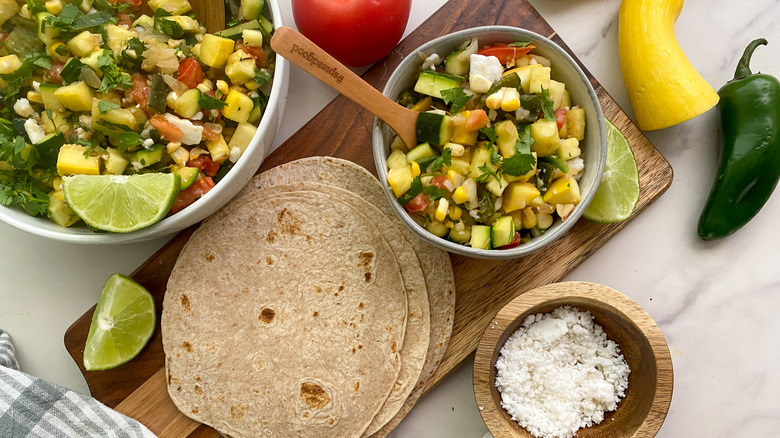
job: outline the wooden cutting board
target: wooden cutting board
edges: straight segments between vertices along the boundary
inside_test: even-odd
[[[629,222],[602,226],[581,219],[569,233],[545,249],[524,258],[506,261],[480,260],[451,255],[458,290],[453,332],[447,353],[428,389],[439,382],[476,348],[481,331],[501,307],[527,290],[559,280],[594,252]],[[94,397],[114,408],[140,387],[145,385],[119,409],[141,421],[161,436],[219,436],[213,429],[191,422],[176,411],[167,395],[162,369],[164,361],[159,328],[146,348],[136,359],[113,370],[85,373],[82,363],[83,350],[94,307],[72,324],[65,334],[65,346],[82,371]],[[363,77],[380,91],[395,66],[418,46],[436,37],[458,30],[477,26],[498,24],[522,27],[549,37],[571,52],[553,30],[526,0],[451,0],[399,44],[387,58],[370,69]],[[316,155],[327,155],[349,159],[376,173],[372,157],[370,135],[374,116],[340,95],[265,160],[260,171],[300,158]],[[672,182],[672,170],[669,164],[644,136],[603,88],[583,67],[599,97],[605,115],[623,131],[632,147],[639,167],[641,195],[634,218],[665,191]],[[155,296],[159,312],[168,277],[180,250],[195,228],[179,233],[131,275]]]

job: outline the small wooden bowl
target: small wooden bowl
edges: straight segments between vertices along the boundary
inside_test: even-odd
[[[496,362],[504,343],[529,315],[550,312],[559,306],[568,305],[582,311],[588,311],[603,328],[609,338],[617,343],[631,370],[626,394],[615,411],[607,413],[600,424],[579,430],[576,435],[581,438],[609,437],[618,438],[655,436],[665,419],[671,401],[673,386],[673,367],[667,343],[657,324],[635,301],[617,291],[602,285],[583,282],[566,282],[552,284],[528,291],[512,301],[499,311],[484,331],[476,353],[473,376],[475,398],[484,422],[495,438],[515,437],[534,438],[531,434],[514,421],[501,406],[500,394],[495,386]]]

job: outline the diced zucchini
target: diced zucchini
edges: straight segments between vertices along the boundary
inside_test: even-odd
[[[514,221],[511,216],[502,216],[495,220],[491,228],[492,240],[492,245],[497,248],[511,243],[514,238],[515,230]]]
[[[443,114],[431,112],[421,112],[418,116],[416,127],[417,141],[421,143],[429,143],[435,145],[443,145],[451,140],[453,129],[450,116]]]
[[[436,72],[432,70],[427,69],[420,72],[419,76],[414,88],[414,91],[440,99],[442,98],[441,91],[459,87],[463,79],[461,76],[450,75]]]
[[[214,162],[220,163],[224,162],[230,156],[230,151],[224,138],[220,133],[218,140],[209,140],[205,142],[208,150],[210,154],[211,158]]]
[[[102,42],[102,38],[100,34],[94,34],[87,31],[83,31],[72,38],[66,43],[68,50],[75,56],[80,57],[84,57],[99,49]]]
[[[576,107],[567,111],[565,124],[567,131],[567,138],[575,138],[579,141],[584,140],[585,126],[585,112],[583,108]]]
[[[65,144],[59,150],[57,162],[57,170],[60,175],[70,175],[77,174],[96,175],[100,174],[100,158],[95,155],[86,155],[88,149],[83,146],[72,144]]]
[[[68,227],[79,221],[80,219],[64,200],[60,197],[56,195],[56,191],[49,193],[49,203],[47,207],[47,216],[56,224],[64,227]]]
[[[188,0],[148,0],[148,6],[154,11],[161,8],[168,12],[172,15],[181,15],[191,10],[192,8]]]
[[[225,67],[229,56],[233,53],[235,42],[231,39],[226,38],[211,34],[205,34],[201,42],[200,59],[204,64],[210,67],[222,69]]]
[[[51,13],[45,12],[39,12],[36,17],[37,21],[37,30],[39,38],[48,46],[52,43],[53,39],[57,37],[60,33],[59,29],[50,28],[46,23],[47,17],[54,17]]]
[[[464,76],[468,73],[470,65],[469,62],[469,58],[459,59],[459,55],[464,51],[462,50],[458,50],[451,53],[446,57],[444,61],[445,65],[445,72],[451,75]]]
[[[450,231],[450,229],[440,222],[428,222],[425,227],[427,231],[434,235],[438,237],[442,237],[447,236]]]
[[[131,27],[143,27],[150,30],[154,28],[154,19],[148,15],[143,14],[134,21]]]
[[[161,17],[157,18],[160,19],[165,20],[177,23],[184,33],[192,33],[197,32],[200,28],[200,24],[197,20],[193,18],[188,16],[178,15],[171,15],[173,16]]]
[[[567,160],[578,157],[581,153],[581,149],[579,147],[579,141],[575,138],[560,139],[559,146],[557,152],[558,157],[562,159]]]
[[[183,93],[175,100],[174,111],[181,116],[185,118],[190,118],[200,111],[199,99],[201,95],[201,91],[196,88],[187,90]]]
[[[465,244],[469,243],[471,236],[471,228],[467,226],[464,230],[458,231],[453,228],[449,234],[449,239],[456,243]]]
[[[236,89],[231,89],[225,99],[226,106],[221,111],[223,116],[229,119],[239,123],[247,122],[254,106],[251,98],[250,98],[245,94],[235,90]]]
[[[502,208],[507,213],[525,208],[535,198],[540,195],[539,190],[532,184],[525,182],[514,182],[509,184],[504,193]]]
[[[235,146],[241,150],[242,154],[250,144],[257,130],[257,126],[250,123],[240,123],[234,132],[227,147],[232,150]]]
[[[124,131],[135,131],[137,127],[138,122],[134,114],[128,109],[121,108],[109,110],[102,115],[99,106],[100,100],[94,99],[91,107],[92,123],[93,129],[109,135],[116,135]]]
[[[558,147],[560,140],[556,121],[554,120],[539,119],[530,126],[530,135],[535,141],[531,147],[531,150],[540,156],[544,156],[554,154]]]
[[[133,153],[130,157],[130,161],[134,168],[138,169],[148,167],[161,161],[165,150],[163,146],[158,146],[151,149],[143,149]]]
[[[471,229],[470,247],[477,249],[491,249],[491,227],[484,225],[473,225]]]
[[[261,24],[257,19],[253,19],[244,23],[239,24],[235,26],[216,32],[217,36],[225,38],[229,38],[235,40],[242,37],[244,30],[261,30]]]
[[[152,76],[148,101],[147,105],[161,113],[164,113],[166,109],[166,98],[170,90],[169,86],[165,82],[161,75],[157,74]]]
[[[438,157],[438,153],[431,147],[429,143],[422,143],[410,150],[406,155],[406,159],[407,163],[417,162],[422,170],[432,161],[437,157]]]
[[[103,54],[103,50],[97,50],[92,52],[85,56],[80,59],[81,63],[90,67],[98,76],[98,77],[102,77],[103,73],[99,67],[99,57]]]
[[[108,157],[105,162],[105,172],[108,174],[120,175],[123,174],[129,162],[117,149],[113,148],[106,148],[107,153]]]
[[[41,84],[39,88],[44,107],[48,110],[59,112],[66,111],[64,106],[55,95],[55,93],[58,88],[55,84]]]
[[[264,3],[264,0],[241,0],[240,5],[240,13],[244,18],[246,20],[253,20],[258,18],[261,14]]]
[[[199,169],[194,167],[180,167],[175,171],[181,176],[181,181],[180,190],[183,190],[189,187],[197,178],[199,174]]]
[[[78,81],[62,87],[59,87],[54,93],[55,96],[64,107],[72,111],[89,111],[92,107],[94,95],[91,89],[82,81]]]
[[[406,167],[410,166],[407,160],[407,156],[400,150],[395,150],[387,157],[387,165],[388,169],[392,169]]]
[[[61,132],[57,132],[49,134],[36,144],[35,147],[38,151],[39,159],[39,164],[47,168],[54,167],[58,159],[59,150],[65,143],[65,135]]]

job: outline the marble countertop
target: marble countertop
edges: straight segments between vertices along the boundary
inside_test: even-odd
[[[656,320],[667,339],[674,363],[675,387],[669,414],[658,437],[725,436],[775,437],[780,429],[780,374],[774,371],[780,360],[780,263],[777,256],[780,240],[776,217],[780,215],[780,201],[774,195],[756,218],[735,235],[717,242],[702,242],[696,235],[696,224],[715,175],[717,160],[717,115],[713,110],[684,124],[645,134],[670,162],[676,174],[668,192],[565,278],[606,284],[632,297]],[[13,336],[22,370],[85,393],[89,390],[63,345],[63,334],[69,325],[95,303],[110,273],[130,273],[161,246],[166,239],[120,246],[83,246],[49,241],[0,224],[0,326]],[[752,63],[753,69],[780,75],[780,2],[769,0],[738,2],[722,0],[687,0],[676,26],[678,40],[694,66],[716,89],[729,80],[745,45],[755,38],[766,37],[770,44],[757,50]],[[617,19],[620,0],[530,0],[595,77],[630,115],[630,108],[621,76],[617,50]],[[394,437],[424,437],[480,438],[486,432],[473,398],[470,359],[418,404],[396,431]],[[282,143],[334,97],[335,93],[293,66],[287,111],[273,147]],[[444,4],[444,0],[416,0],[413,5],[407,34]],[[294,25],[289,5],[284,6],[285,25]]]

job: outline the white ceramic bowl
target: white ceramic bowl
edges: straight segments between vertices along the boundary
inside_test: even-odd
[[[585,161],[585,169],[579,182],[582,200],[564,222],[559,220],[541,236],[512,249],[502,250],[489,250],[475,249],[435,236],[416,223],[398,203],[387,182],[386,171],[386,161],[389,154],[392,137],[390,128],[377,118],[374,124],[372,144],[377,171],[391,205],[400,218],[420,237],[446,251],[478,258],[504,259],[520,257],[538,250],[563,235],[580,217],[594,195],[602,174],[606,158],[606,138],[604,117],[597,97],[587,77],[571,56],[557,44],[538,34],[523,29],[505,26],[487,26],[463,30],[437,38],[421,46],[405,58],[394,71],[382,92],[395,101],[402,91],[412,89],[421,67],[422,59],[435,52],[443,58],[463,42],[476,36],[481,46],[502,42],[531,41],[536,47],[533,52],[552,60],[552,78],[564,83],[571,94],[572,103],[586,109],[586,138],[580,143]]]
[[[189,207],[149,227],[130,233],[93,232],[83,226],[64,228],[45,218],[30,216],[18,208],[0,207],[0,220],[14,227],[36,235],[61,241],[86,244],[110,244],[138,242],[173,234],[201,221],[215,212],[233,198],[245,185],[255,173],[266,156],[280,124],[287,98],[289,74],[289,62],[284,58],[276,55],[276,64],[269,101],[254,138],[242,156],[228,173],[215,187]],[[282,16],[278,0],[267,0],[266,4],[270,11],[275,27],[282,26]]]

